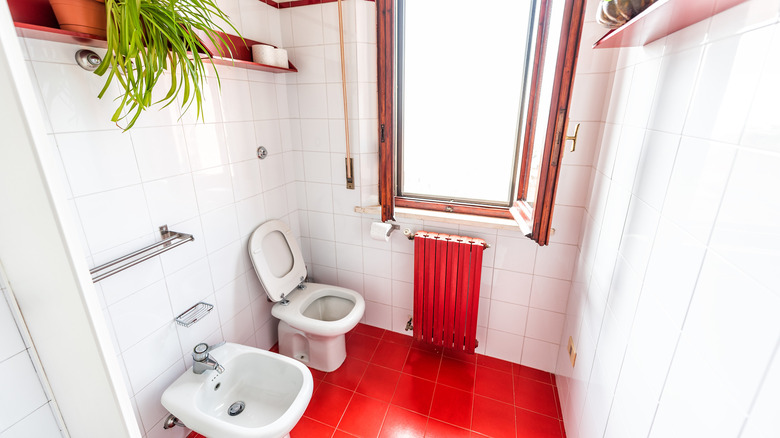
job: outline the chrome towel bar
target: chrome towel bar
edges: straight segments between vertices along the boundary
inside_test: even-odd
[[[193,235],[171,231],[168,230],[167,225],[159,226],[160,233],[163,240],[150,245],[129,254],[96,267],[90,270],[92,277],[93,283],[97,282],[160,254],[195,239]]]

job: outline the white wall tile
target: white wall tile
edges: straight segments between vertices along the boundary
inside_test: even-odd
[[[187,126],[184,129],[185,137],[188,149],[189,157],[192,170],[200,170],[228,164],[228,158],[227,149],[224,131],[220,125],[214,124],[199,124],[201,125]]]
[[[111,315],[111,320],[121,351],[125,351],[164,325],[173,320],[173,316],[166,286],[164,281],[161,280],[110,306],[109,311]]]
[[[182,360],[181,351],[175,323],[171,322],[130,348],[122,355],[134,393],[138,393],[161,374],[175,363]]]
[[[528,308],[524,306],[496,301],[491,301],[488,326],[489,329],[501,331],[521,336],[525,333],[528,312]]]
[[[239,233],[235,205],[231,204],[227,206],[202,215],[202,223],[206,248],[210,253],[215,251],[238,239]]]
[[[135,159],[130,161],[137,161],[137,166],[144,181],[149,181],[190,172],[190,164],[184,132],[180,127],[156,127],[154,128],[135,128],[129,132],[135,152]]]
[[[193,172],[192,176],[198,203],[198,208],[202,214],[233,203],[235,199],[233,190],[230,166],[221,166],[204,170]]]
[[[498,269],[494,269],[492,279],[492,292],[488,295],[491,299],[526,306],[528,305],[531,293],[531,287],[533,279],[533,275]]]
[[[702,242],[707,242],[714,222],[735,154],[734,148],[726,144],[718,143],[683,136],[681,141],[663,209],[663,214]]]
[[[760,47],[772,38],[773,28],[767,27],[758,30],[716,42],[706,47],[701,67],[701,73],[691,103],[690,109],[685,121],[684,134],[702,138],[715,139],[723,142],[734,143],[738,142],[758,83],[758,79],[764,62],[763,51]]]
[[[100,252],[142,236],[152,230],[147,205],[141,185],[137,185],[82,197],[76,199],[76,203],[90,250],[94,253]]]
[[[86,133],[80,133],[60,134],[56,136],[58,147],[67,173],[70,186],[74,196],[81,196],[136,184],[140,182],[138,167],[135,163],[135,158],[132,143],[129,136],[115,130]]]
[[[198,215],[198,204],[192,177],[189,173],[178,176],[166,178],[146,183],[143,186],[152,223],[161,225],[166,224],[170,225],[190,219]]]
[[[1,433],[0,437],[5,438],[22,438],[33,437],[60,438],[62,434],[51,410],[50,405],[43,405],[26,417]]]
[[[780,178],[780,156],[743,150],[738,153],[719,211],[710,243],[712,248],[764,286],[776,292],[780,291],[780,284],[776,267],[780,259],[780,231],[777,226],[780,221],[780,202],[774,191]]]
[[[4,413],[0,420],[0,430],[4,430],[22,419],[29,413],[46,404],[47,400],[29,355],[25,350],[0,363],[0,372],[7,376],[14,376],[4,386],[4,390],[0,396],[0,410]]]

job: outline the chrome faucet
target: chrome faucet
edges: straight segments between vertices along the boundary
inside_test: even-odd
[[[209,352],[224,345],[224,341],[211,346],[205,343],[200,343],[195,346],[192,353],[193,363],[193,372],[196,374],[201,374],[208,370],[215,370],[220,374],[225,370],[217,361],[210,357]]]

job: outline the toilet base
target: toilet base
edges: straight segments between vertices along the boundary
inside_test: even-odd
[[[298,360],[311,368],[326,372],[330,372],[339,368],[346,358],[345,335],[323,336],[308,334],[291,326],[283,321],[279,321],[278,334],[279,354]]]

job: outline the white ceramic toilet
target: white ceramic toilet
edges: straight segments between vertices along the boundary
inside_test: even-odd
[[[300,361],[312,368],[327,372],[337,369],[346,358],[345,334],[357,325],[364,313],[365,302],[362,296],[353,290],[328,285],[304,282],[307,273],[301,250],[288,225],[280,220],[271,220],[258,227],[251,235],[248,247],[253,266],[270,299],[276,303],[272,309],[272,315],[280,320],[278,331],[280,353]]]

